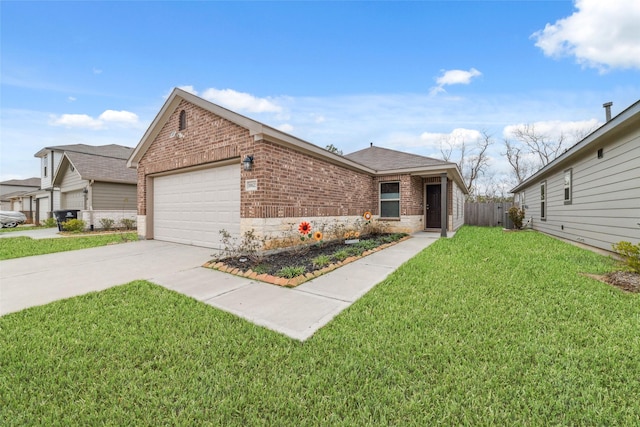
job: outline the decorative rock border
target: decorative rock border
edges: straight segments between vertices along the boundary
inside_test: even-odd
[[[247,278],[252,280],[256,280],[284,287],[295,287],[305,282],[330,272],[338,268],[374,253],[395,245],[412,237],[406,236],[394,242],[387,243],[370,250],[365,251],[359,256],[351,256],[342,261],[331,264],[321,269],[310,272],[304,274],[290,279],[282,277],[274,276],[267,274],[259,274],[250,269],[245,272],[236,267],[229,266],[222,262],[216,261],[210,261],[204,264],[203,267]]]

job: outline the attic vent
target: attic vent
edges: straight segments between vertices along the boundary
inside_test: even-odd
[[[183,110],[180,112],[179,119],[179,129],[177,130],[182,130],[186,129],[186,124],[187,126],[186,119],[186,112],[187,111]]]
[[[70,171],[73,172],[75,171],[75,169],[73,165],[70,165]]]

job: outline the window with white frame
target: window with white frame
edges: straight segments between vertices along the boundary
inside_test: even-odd
[[[45,155],[42,159],[43,165],[43,176],[46,177],[47,177],[47,172],[48,156]]]
[[[564,205],[571,204],[572,200],[572,169],[569,169],[564,171]]]
[[[540,186],[540,216],[542,220],[546,220],[546,200],[547,196],[546,185],[546,181],[543,181]]]
[[[380,185],[380,217],[385,218],[400,218],[400,182],[382,182]]]

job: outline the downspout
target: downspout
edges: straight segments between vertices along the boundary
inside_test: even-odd
[[[448,220],[447,197],[447,172],[441,174],[441,237],[447,237],[447,224]]]
[[[89,210],[90,226],[90,230],[93,231],[94,229],[94,222],[93,201],[93,188],[92,188],[95,181],[92,179],[89,184],[88,188],[87,199],[87,205],[86,205]]]

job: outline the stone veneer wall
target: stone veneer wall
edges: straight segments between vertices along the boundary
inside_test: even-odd
[[[104,218],[108,218],[114,220],[114,227],[119,227],[121,226],[120,222],[123,218],[138,221],[138,217],[135,210],[84,210],[79,213],[79,219],[85,221],[86,225],[85,229],[91,229],[91,225],[95,230],[103,229],[100,220]]]

